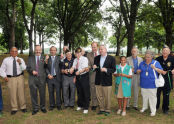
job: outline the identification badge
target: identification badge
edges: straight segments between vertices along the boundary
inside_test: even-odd
[[[146,72],[146,76],[148,76],[148,72]]]

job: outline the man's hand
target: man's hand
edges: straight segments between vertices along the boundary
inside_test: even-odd
[[[66,68],[64,71],[65,74],[68,74],[68,70]]]
[[[46,64],[48,64],[49,55],[46,55],[45,60]]]
[[[155,68],[156,68],[154,64],[151,64],[151,68],[155,70]]]
[[[71,74],[75,71],[74,70],[72,67],[69,71],[70,75]]]
[[[89,70],[89,67],[86,67],[85,70],[85,72],[89,72],[90,68]]]
[[[32,74],[34,75],[38,75],[38,72],[37,71],[33,71]]]
[[[78,71],[77,70],[76,75],[80,75],[80,72]]]
[[[20,66],[21,62],[21,59],[18,58],[17,61],[19,64]]]
[[[137,71],[138,74],[142,72],[141,71],[139,68]]]
[[[63,59],[64,57],[63,53],[61,53],[60,58]]]
[[[76,77],[73,78],[73,83],[76,83]]]
[[[107,72],[107,69],[105,68],[101,68],[101,72]]]
[[[53,79],[53,76],[49,74],[48,77],[49,79]]]
[[[6,77],[4,78],[5,82],[8,82],[8,77]]]
[[[95,65],[93,65],[93,69],[96,69],[98,67]]]
[[[167,74],[167,71],[163,71],[162,74],[165,75]]]
[[[172,71],[172,74],[174,74],[174,68]]]

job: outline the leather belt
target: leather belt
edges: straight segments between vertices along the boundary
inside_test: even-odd
[[[18,76],[23,75],[23,71],[21,74],[15,76],[9,75],[6,76],[9,77],[11,78],[12,77],[20,77]]]

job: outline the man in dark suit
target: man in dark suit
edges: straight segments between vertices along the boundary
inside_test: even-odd
[[[46,65],[47,63],[46,72],[47,76],[48,80],[47,79],[48,83],[49,99],[50,106],[49,110],[53,110],[55,106],[57,106],[57,109],[60,110],[61,110],[61,96],[60,89],[61,83],[60,85],[61,80],[60,65],[61,61],[59,56],[56,56],[57,48],[54,46],[53,45],[50,49],[50,52],[51,56],[46,55]],[[56,92],[56,99],[55,101],[54,93],[54,89]],[[55,103],[56,100],[56,104]]]
[[[100,45],[99,51],[100,53],[101,54],[94,58],[94,64],[93,69],[97,70],[96,71],[95,83],[96,87],[96,93],[99,104],[100,110],[98,114],[105,114],[106,116],[110,114],[111,97],[112,87],[112,73],[114,73],[116,69],[116,65],[115,60],[112,56],[108,55],[107,54],[107,50],[105,46],[104,45]]]
[[[42,54],[41,56],[42,50],[40,45],[36,45],[35,48],[35,55],[29,56],[28,61],[27,70],[29,74],[29,85],[31,98],[33,110],[32,115],[35,115],[39,110],[39,108],[37,96],[37,92],[39,89],[40,99],[40,108],[43,113],[46,113],[47,111],[45,107],[45,94],[46,74],[45,69],[46,65],[44,60],[45,60],[44,56]]]

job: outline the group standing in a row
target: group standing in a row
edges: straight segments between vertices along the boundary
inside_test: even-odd
[[[118,108],[117,114],[126,115],[126,110],[130,109],[132,92],[134,97],[133,102],[133,108],[138,111],[138,100],[139,86],[140,84],[143,103],[142,108],[139,112],[143,112],[148,109],[148,101],[151,112],[151,116],[155,116],[160,104],[160,96],[163,91],[163,104],[162,108],[164,113],[167,114],[169,109],[169,98],[170,92],[173,86],[172,81],[173,83],[172,75],[174,72],[174,58],[170,56],[170,50],[166,45],[162,51],[162,55],[155,60],[152,51],[146,51],[145,56],[145,60],[138,56],[138,48],[133,48],[131,52],[132,56],[128,57],[122,56],[120,58],[120,64],[116,66],[115,58],[107,54],[107,48],[103,45],[98,46],[96,42],[91,43],[92,52],[88,53],[86,57],[83,55],[81,47],[75,50],[75,58],[66,45],[63,49],[64,53],[57,57],[57,48],[53,46],[50,49],[50,55],[42,56],[42,48],[38,45],[35,46],[35,55],[29,56],[27,66],[25,64],[23,59],[18,57],[18,51],[16,47],[10,48],[10,57],[6,57],[2,62],[0,75],[4,78],[7,84],[10,97],[11,109],[11,115],[16,114],[18,108],[17,99],[19,99],[19,107],[22,112],[27,113],[24,86],[24,70],[26,69],[29,74],[29,85],[32,107],[32,115],[35,115],[40,110],[44,113],[46,113],[45,101],[46,81],[48,85],[49,97],[49,110],[56,108],[61,111],[62,107],[62,103],[64,103],[64,108],[74,108],[75,104],[75,92],[77,87],[77,111],[82,110],[84,114],[87,114],[91,102],[91,109],[94,110],[99,106],[99,114],[109,115],[111,111],[111,103],[112,83],[113,75],[116,77],[115,82],[115,93],[117,97],[119,109]],[[155,77],[162,73],[165,81],[164,87],[157,88],[155,84]],[[38,92],[39,90],[40,106],[38,102]],[[54,95],[56,91],[56,98]]]

